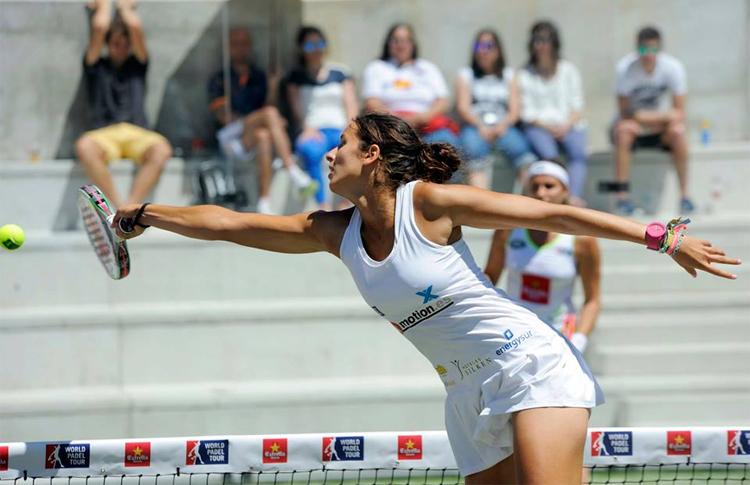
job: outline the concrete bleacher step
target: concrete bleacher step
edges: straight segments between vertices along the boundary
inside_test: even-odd
[[[750,342],[750,301],[745,308],[721,309],[703,312],[695,312],[695,310],[675,311],[669,313],[659,312],[634,317],[626,314],[614,315],[604,312],[600,318],[592,338],[597,346],[625,344],[633,341],[634,337],[650,342],[697,343],[707,341],[739,341]]]
[[[699,421],[702,426],[736,425],[749,422],[750,416],[750,395],[747,391],[729,392],[715,392],[708,394],[698,393],[688,389],[683,392],[675,392],[669,395],[639,396],[635,398],[625,399],[622,405],[620,421],[630,426],[688,426]]]
[[[618,345],[597,345],[595,351],[588,354],[587,359],[595,372],[601,375],[646,375],[653,372],[663,375],[687,373],[724,373],[729,374],[746,373],[743,362],[748,356],[748,342],[742,340],[723,342],[709,340],[705,342],[689,343],[657,343],[641,340],[636,333],[630,343]]]
[[[251,380],[270,375],[283,379],[328,375],[341,377],[361,375],[434,375],[432,367],[408,342],[358,298],[284,299],[229,301],[205,301],[104,305],[80,305],[7,309],[0,313],[0,355],[25,362],[11,373],[0,374],[0,386],[6,390],[92,386],[183,383],[220,380]],[[594,369],[602,375],[624,375],[664,368],[664,374],[676,374],[683,368],[668,361],[681,351],[699,350],[684,358],[689,369],[700,367],[703,358],[712,358],[721,369],[730,369],[742,345],[748,341],[746,332],[737,334],[723,347],[717,337],[704,346],[700,341],[670,346],[652,338],[650,329],[639,333],[638,326],[661,315],[694,312],[710,315],[718,308],[726,312],[747,310],[747,293],[739,292],[716,297],[709,295],[663,295],[610,297],[602,318],[634,319],[633,332],[620,341],[605,337],[601,343],[594,334],[591,351],[587,355]],[[28,358],[28,346],[34,347],[34,358]],[[604,322],[599,330],[606,335],[608,329]],[[138,363],[148,366],[148,373]]]

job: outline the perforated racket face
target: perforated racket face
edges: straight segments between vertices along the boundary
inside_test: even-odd
[[[87,185],[79,188],[78,206],[87,234],[97,256],[111,278],[116,279],[122,279],[128,275],[130,268],[129,255],[126,243],[118,238],[109,226],[108,218],[114,215],[114,211],[100,190],[95,185]]]

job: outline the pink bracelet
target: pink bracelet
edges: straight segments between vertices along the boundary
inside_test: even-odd
[[[674,236],[669,247],[666,251],[666,254],[672,256],[675,250],[678,245],[678,241],[682,241],[681,240],[685,235],[681,234],[683,230],[686,230],[686,224],[678,224],[674,229]]]

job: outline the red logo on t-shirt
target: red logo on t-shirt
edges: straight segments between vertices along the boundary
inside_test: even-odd
[[[691,455],[691,431],[667,431],[667,455]]]
[[[422,460],[422,435],[399,435],[397,443],[398,445],[398,460]]]
[[[521,300],[537,304],[548,304],[550,299],[550,280],[549,278],[528,274],[523,274],[522,277]]]
[[[287,463],[287,438],[276,438],[274,439],[263,439],[263,450],[262,463]]]
[[[150,453],[151,443],[149,442],[125,442],[125,450],[124,467],[146,467],[150,466],[150,459],[151,451]]]

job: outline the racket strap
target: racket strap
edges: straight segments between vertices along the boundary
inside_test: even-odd
[[[143,214],[146,208],[150,203],[146,203],[142,204],[142,205],[139,209],[133,221],[133,224],[143,228],[147,228],[151,226],[143,224],[142,225],[139,221]]]

